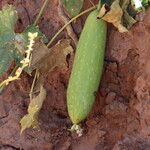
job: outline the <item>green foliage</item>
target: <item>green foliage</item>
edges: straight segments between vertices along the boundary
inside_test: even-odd
[[[9,67],[13,60],[15,60],[18,66],[19,64],[20,66],[20,62],[23,58],[24,52],[28,43],[28,33],[31,32],[33,33],[38,32],[38,37],[41,38],[46,44],[48,41],[48,40],[40,31],[38,27],[39,26],[32,25],[28,26],[23,33],[19,34],[17,34],[14,32],[14,28],[17,20],[18,18],[17,13],[14,7],[10,5],[6,5],[8,6],[3,7],[2,11],[0,11],[0,65],[0,76],[6,71],[7,71]]]
[[[146,9],[148,7],[150,0],[142,0],[142,4]]]
[[[44,43],[47,43],[48,41],[48,40],[44,34],[39,30],[39,27],[33,24],[29,25],[21,34],[16,34],[15,37],[15,45],[19,51],[23,54],[25,50],[27,45],[28,45],[28,34],[29,32],[34,33],[38,32],[36,33],[38,33],[38,37],[43,40]]]
[[[48,41],[48,40],[44,34],[40,31],[38,26],[33,24],[30,25],[26,28],[22,34],[20,34],[20,37],[21,35],[24,40],[24,42],[26,42],[28,41],[28,34],[29,32],[33,33],[37,32],[38,33],[38,37],[42,39],[44,42],[45,43],[49,42]],[[26,43],[26,44],[27,44],[28,43]]]
[[[3,8],[1,12],[0,10],[0,65],[0,76],[7,70],[11,63],[14,59],[19,59],[19,57],[17,57],[21,54],[15,55],[17,54],[16,49],[14,43],[15,34],[14,31],[14,27],[17,20],[17,13],[14,8],[13,6],[8,5],[4,7]]]
[[[14,26],[18,18],[17,15],[17,13],[14,7],[10,5],[6,5],[8,6],[4,6],[2,10],[1,12],[0,10],[0,23],[1,27],[0,30],[0,34],[3,34],[10,33],[8,34],[12,33],[10,34],[14,33]]]
[[[76,16],[76,15],[80,13],[78,12],[80,12],[83,5],[84,0],[62,0],[63,3],[72,17]]]

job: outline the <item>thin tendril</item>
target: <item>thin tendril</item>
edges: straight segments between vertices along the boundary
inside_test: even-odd
[[[78,15],[73,18],[60,29],[49,42],[47,45],[48,48],[54,41],[59,34],[71,23],[78,18],[86,13],[87,13],[97,8],[95,7],[98,5],[91,7],[88,9],[82,12]]]

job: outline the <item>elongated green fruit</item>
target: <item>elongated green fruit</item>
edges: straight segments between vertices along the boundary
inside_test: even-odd
[[[67,91],[67,102],[68,112],[70,117],[73,124],[77,124],[81,122],[81,121],[85,119],[91,110],[95,99],[95,92],[97,91],[102,73],[104,60],[105,47],[106,39],[107,26],[105,21],[97,19],[98,11],[99,10],[93,10],[95,11],[91,12],[87,19],[83,30],[80,37],[76,52],[72,71]]]

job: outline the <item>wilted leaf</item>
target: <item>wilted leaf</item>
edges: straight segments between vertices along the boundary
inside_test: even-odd
[[[124,24],[128,29],[133,26],[133,23],[134,25],[137,21],[131,16],[129,14],[127,10],[128,10],[128,7],[130,3],[130,0],[121,0],[121,7],[124,13],[123,16],[123,22]]]
[[[42,84],[40,87],[40,91],[39,95],[32,99],[29,105],[28,110],[28,114],[23,117],[20,122],[21,124],[21,133],[26,129],[32,127],[36,127],[38,123],[37,118],[38,120],[38,115],[44,101],[46,97],[46,91],[43,86]]]
[[[129,15],[127,11],[125,11],[124,14],[124,22],[125,26],[129,29],[130,28],[137,22],[134,18]]]
[[[109,12],[107,13],[106,14],[102,19],[103,19],[108,22],[112,23],[114,26],[118,28],[119,32],[127,32],[128,31],[122,24],[122,20],[123,12],[119,4],[120,1],[119,0],[115,0],[112,4]]]
[[[34,69],[38,69],[42,74],[46,74],[54,68],[57,67],[65,69],[67,68],[67,65],[66,58],[68,54],[72,54],[73,50],[73,49],[70,44],[70,40],[60,40],[56,45],[49,49],[41,42],[40,41],[35,43],[33,52],[31,64],[30,68],[33,70]]]
[[[102,18],[106,13],[107,9],[106,11],[105,5],[107,4],[102,5],[102,6],[99,13],[98,18]]]
[[[84,0],[62,0],[63,3],[72,17],[76,16],[80,11],[83,5]]]

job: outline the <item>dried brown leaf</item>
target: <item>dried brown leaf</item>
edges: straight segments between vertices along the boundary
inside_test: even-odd
[[[102,19],[108,22],[113,24],[117,29],[118,27],[119,32],[126,32],[128,31],[127,28],[122,25],[122,19],[123,13],[122,9],[119,4],[120,0],[116,0],[112,3],[110,11],[108,11],[104,17]]]
[[[128,29],[132,27],[137,21],[131,16],[129,14],[127,10],[128,7],[131,1],[129,0],[121,0],[121,7],[124,13],[123,16],[123,22],[124,24],[127,28]]]
[[[105,7],[106,7],[106,4],[102,5],[102,6],[99,13],[98,18],[102,18],[106,13],[107,11]]]
[[[46,91],[43,86],[42,84],[40,87],[40,91],[39,95],[38,95],[30,101],[30,103],[28,109],[28,114],[23,117],[20,122],[21,126],[21,133],[26,129],[32,127],[36,127],[38,123],[37,118],[38,120],[38,115],[44,101],[46,97]]]
[[[67,64],[66,58],[70,53],[70,56],[73,52],[73,49],[71,45],[70,44],[70,40],[64,40],[66,39],[59,41],[56,45],[49,49],[41,42],[40,41],[35,44],[30,68],[33,70],[34,69],[38,69],[42,75],[46,74],[50,71],[57,67],[61,68],[66,69],[68,65]]]
[[[38,64],[41,60],[42,59],[47,55],[49,55],[50,51],[46,45],[39,39],[37,40],[36,40],[34,45],[33,48],[32,57],[30,67],[32,70],[36,68],[34,67],[38,65]]]

